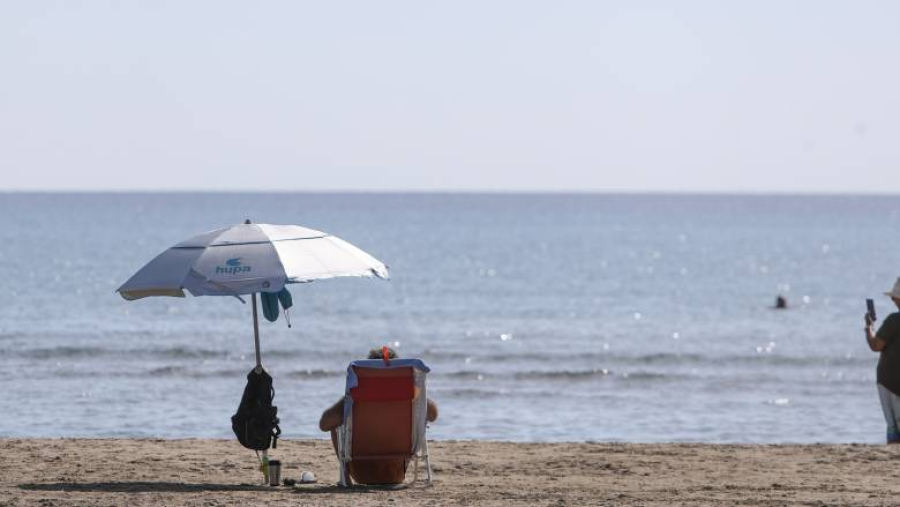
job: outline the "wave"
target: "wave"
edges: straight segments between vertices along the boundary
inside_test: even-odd
[[[439,391],[441,398],[475,398],[482,399],[491,398],[510,395],[510,393],[504,390],[486,389],[456,388],[458,389],[445,389]]]
[[[609,368],[621,368],[627,366],[661,366],[750,365],[765,364],[801,367],[806,366],[874,366],[874,356],[811,355],[807,356],[783,355],[778,352],[761,352],[750,351],[745,354],[730,354],[659,352],[640,354],[631,354],[614,351],[558,351],[552,349],[548,352],[520,351],[499,352],[479,350],[470,352],[446,351],[427,349],[417,355],[433,366],[457,365],[462,362],[480,366],[491,364],[529,367],[529,363],[585,365]],[[54,347],[14,348],[5,351],[6,356],[35,360],[54,360],[80,358],[96,358],[182,360],[235,359],[246,355],[246,348],[241,349],[198,347],[183,345],[151,347],[123,348],[92,345],[63,345]],[[359,356],[359,350],[338,350],[308,349],[264,349],[264,356],[282,359],[297,359],[309,362],[324,359],[345,358],[349,360]]]
[[[575,381],[608,378],[635,380],[666,381],[691,378],[691,375],[676,373],[668,373],[649,371],[616,372],[605,368],[595,368],[593,369],[559,370],[536,370],[497,372],[492,372],[468,370],[457,371],[443,374],[439,372],[431,374],[437,378],[448,378],[458,380],[472,380],[479,381],[487,379],[511,379],[519,381],[544,380],[551,381]]]
[[[82,357],[99,358],[127,358],[154,359],[204,359],[225,358],[234,356],[234,353],[224,350],[215,350],[180,346],[160,348],[121,349],[93,346],[58,346],[52,347],[7,351],[9,355],[21,358],[43,360],[78,358]]]
[[[606,369],[590,369],[586,370],[567,370],[535,371],[515,372],[512,377],[519,380],[577,381],[583,381],[595,379],[609,379],[635,381],[655,381],[666,382],[691,378],[691,375],[676,373],[669,373],[649,371],[616,372]]]
[[[152,377],[170,377],[193,378],[232,378],[246,375],[250,368],[243,370],[233,369],[203,370],[192,368],[188,366],[166,366],[151,369],[143,374]]]
[[[8,355],[30,359],[37,359],[41,360],[86,357],[91,357],[106,356],[110,350],[100,347],[59,346],[55,347],[19,350],[12,350],[7,352]]]
[[[488,380],[541,381],[586,381],[594,379],[602,379],[666,381],[677,380],[692,377],[683,374],[646,371],[628,372],[615,372],[603,369],[585,370],[548,370],[493,372],[476,371],[432,372],[429,383],[451,381],[449,386],[461,381],[464,385],[471,386],[473,382]],[[141,371],[96,372],[91,374],[111,378],[145,377],[156,378],[190,378],[199,379],[222,378],[232,379],[245,377],[252,369],[252,365],[242,368],[203,369],[188,365],[165,365]],[[301,369],[274,372],[273,376],[277,379],[309,380],[324,379],[333,379],[340,384],[345,377],[347,370]],[[82,371],[53,371],[52,376],[64,378],[83,378],[86,373]]]
[[[643,365],[682,365],[686,366],[723,365],[749,365],[766,364],[790,366],[869,366],[874,364],[873,357],[863,356],[825,356],[821,355],[799,356],[789,356],[776,353],[731,354],[721,355],[690,354],[661,353],[634,356],[622,355],[610,355],[605,358],[612,363]]]
[[[214,349],[181,345],[164,347],[118,348],[89,345],[85,346],[68,346],[62,346],[20,349],[14,349],[7,351],[7,355],[20,358],[43,360],[88,357],[120,358],[131,359],[218,359],[235,358],[247,355],[245,351],[237,352],[233,349],[226,348]],[[348,361],[359,357],[359,351],[353,352],[336,350],[272,349],[263,349],[263,356],[274,357],[286,359],[303,359],[312,360],[325,358],[346,357]]]
[[[589,370],[562,370],[540,371],[533,371],[517,372],[512,375],[516,380],[533,380],[537,379],[550,380],[585,380],[595,378],[609,377],[613,373],[607,369],[591,369]]]
[[[432,380],[469,387],[483,381],[507,383],[514,382],[584,383],[591,382],[667,382],[739,376],[743,373],[764,372],[771,377],[794,376],[793,372],[805,371],[804,377],[814,375],[823,382],[826,374],[874,369],[874,357],[826,355],[794,356],[771,353],[723,354],[658,352],[643,354],[626,354],[608,351],[579,354],[566,351],[547,354],[524,351],[505,354],[492,353],[467,355],[459,352],[439,353],[432,349],[421,357],[433,367]],[[47,364],[48,374],[62,377],[77,376],[90,369],[92,374],[113,377],[227,379],[244,378],[252,367],[252,358],[230,350],[186,345],[132,348],[110,348],[93,345],[66,345],[7,351],[8,356]],[[332,361],[320,361],[343,356],[340,351],[292,349],[265,350],[264,356],[280,360],[273,373],[277,378],[307,380],[331,379],[340,384],[347,370]],[[53,364],[65,362],[64,370],[74,368],[78,371],[62,371]],[[98,366],[98,361],[124,366],[118,367]],[[327,367],[303,368],[308,364]]]
[[[166,366],[149,370],[146,374],[151,377],[162,377],[183,376],[187,376],[188,371],[185,367],[181,366]]]
[[[699,366],[706,365],[745,364],[768,364],[798,366],[868,366],[874,365],[874,356],[829,356],[821,355],[799,356],[789,356],[781,355],[776,352],[768,353],[730,354],[719,355],[695,353],[671,353],[625,354],[610,352],[536,353],[531,352],[495,354],[468,354],[456,352],[439,352],[429,351],[421,356],[430,363],[454,362],[471,360],[480,365],[487,364],[509,364],[534,362],[551,364],[560,362],[579,363],[593,363],[636,366],[643,365]]]
[[[244,377],[251,370],[252,366],[240,369],[232,368],[208,370],[199,369],[183,365],[170,365],[152,369],[136,375],[144,375],[152,377],[175,377],[198,378],[227,378]],[[286,372],[280,371],[274,375],[279,378],[296,379],[343,378],[346,372],[342,371],[320,370],[295,370]]]
[[[346,375],[346,370],[312,370],[309,369],[305,370],[292,371],[286,374],[287,378],[300,379],[336,378],[344,378]]]
[[[486,374],[480,371],[467,370],[457,371],[447,373],[443,373],[435,372],[430,375],[437,375],[442,377],[455,379],[466,380],[480,380],[484,378]]]

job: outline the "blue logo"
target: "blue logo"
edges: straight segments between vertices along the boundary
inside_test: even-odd
[[[232,258],[225,261],[225,266],[217,266],[215,272],[217,274],[229,274],[234,275],[251,271],[251,267],[243,264],[241,258]]]

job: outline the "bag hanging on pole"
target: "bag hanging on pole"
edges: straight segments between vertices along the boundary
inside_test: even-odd
[[[236,414],[232,418],[232,428],[239,442],[245,447],[252,450],[261,451],[277,447],[277,440],[281,432],[277,415],[277,407],[272,404],[274,396],[273,379],[264,369],[258,373],[253,369],[247,376],[248,381]]]

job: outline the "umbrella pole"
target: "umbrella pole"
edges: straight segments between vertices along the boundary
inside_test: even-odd
[[[260,349],[257,304],[257,293],[252,293],[252,306],[253,322],[255,346],[256,365],[255,370],[257,374],[262,372]]]

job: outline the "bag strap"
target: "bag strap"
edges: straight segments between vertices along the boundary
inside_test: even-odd
[[[279,424],[279,419],[273,414],[274,422],[273,420],[272,437],[272,447],[273,449],[277,448],[277,440],[281,433],[281,430]],[[273,407],[273,412],[277,413],[277,407],[271,404],[274,400],[275,392],[274,383],[270,385],[270,392],[271,400],[270,405]]]
[[[277,441],[281,433],[281,430],[277,422],[276,422],[273,428],[272,441],[272,447],[273,449],[277,448]]]

